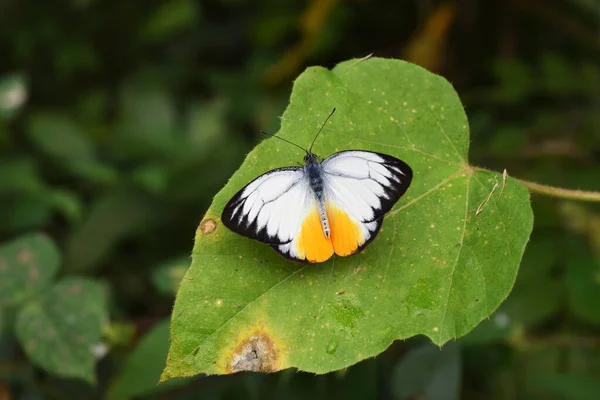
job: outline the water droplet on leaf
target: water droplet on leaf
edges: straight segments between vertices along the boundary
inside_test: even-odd
[[[338,347],[339,343],[338,337],[337,336],[333,336],[330,340],[326,348],[326,352],[329,354],[334,354],[336,351]]]

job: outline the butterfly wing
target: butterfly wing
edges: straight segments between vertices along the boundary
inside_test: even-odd
[[[409,187],[412,180],[412,170],[406,163],[392,156],[373,152],[351,150],[336,153],[326,159],[322,162],[326,203],[331,232],[331,239],[335,253],[341,256],[346,256],[361,250],[375,238],[382,224],[384,214],[389,211]]]
[[[225,207],[221,218],[225,226],[237,233],[270,245],[281,255],[291,260],[299,262],[323,262],[333,255],[332,243],[324,235],[319,216],[317,205],[302,168],[280,168],[260,176],[238,192]]]

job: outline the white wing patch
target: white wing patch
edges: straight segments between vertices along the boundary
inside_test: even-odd
[[[234,196],[225,207],[222,216],[222,222],[230,229],[245,236],[270,244],[280,244],[289,242],[297,235],[308,208],[313,200],[302,168],[281,168],[262,175],[249,184]]]
[[[322,162],[327,200],[333,202],[351,217],[361,222],[371,222],[383,216],[396,202],[409,186],[412,178],[412,171],[405,163],[393,157],[377,153],[362,151],[345,151],[334,154]]]

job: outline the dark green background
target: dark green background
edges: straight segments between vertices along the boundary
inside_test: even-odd
[[[209,0],[91,0],[0,1],[0,96],[10,84],[25,89],[28,100],[19,108],[0,107],[0,243],[33,231],[45,231],[55,240],[63,256],[61,276],[83,275],[100,281],[109,288],[110,321],[106,322],[104,340],[110,351],[97,364],[98,386],[56,377],[31,365],[13,336],[9,309],[1,311],[8,322],[0,339],[0,396],[18,399],[106,398],[109,387],[117,382],[128,387],[159,375],[166,350],[164,341],[150,345],[138,371],[125,361],[150,329],[169,316],[174,293],[192,247],[195,229],[209,203],[260,137],[259,131],[276,132],[295,77],[308,65],[332,66],[344,60],[369,55],[407,59],[442,75],[456,87],[471,122],[470,162],[514,176],[569,188],[600,190],[600,5],[596,0],[490,1],[354,0],[275,1]],[[472,399],[596,399],[600,388],[600,208],[590,204],[576,204],[534,195],[535,228],[511,296],[490,319],[440,353],[431,351],[423,338],[396,343],[384,354],[343,371],[319,377],[287,371],[269,376],[251,374],[193,379],[141,398],[291,398]]]

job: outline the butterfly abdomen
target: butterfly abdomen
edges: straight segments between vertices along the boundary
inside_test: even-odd
[[[321,164],[317,161],[311,161],[306,162],[305,170],[309,185],[316,201],[320,220],[326,238],[330,238],[330,229],[329,222],[325,205],[323,172]]]

